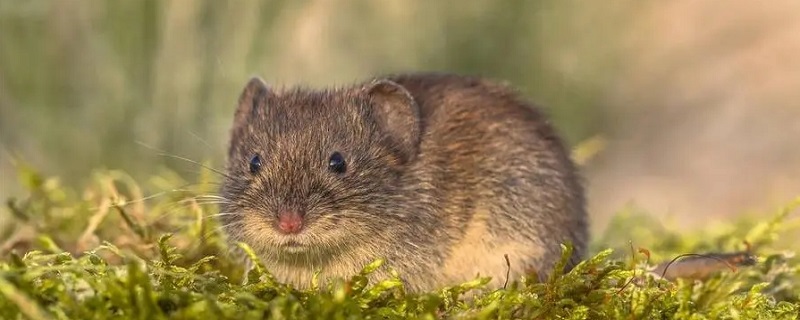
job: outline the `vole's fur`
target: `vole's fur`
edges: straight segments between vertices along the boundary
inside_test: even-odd
[[[241,94],[231,134],[227,175],[220,192],[227,200],[222,206],[224,224],[230,239],[250,244],[278,279],[302,288],[308,286],[314,270],[321,269],[323,278],[351,276],[376,258],[382,258],[400,273],[409,291],[423,291],[474,279],[477,274],[493,277],[492,287],[503,285],[507,269],[503,254],[509,254],[512,281],[533,268],[541,274],[549,273],[561,254],[560,243],[571,242],[575,248],[569,268],[585,254],[588,238],[588,225],[583,188],[567,150],[547,118],[508,86],[480,78],[443,74],[410,74],[383,77],[347,87],[322,90],[295,88],[279,92],[253,77]],[[282,209],[304,212],[302,231],[291,236],[278,232],[277,215]],[[337,151],[346,159],[346,173],[329,171],[329,157]],[[254,156],[259,155],[261,169],[252,174],[248,166]]]

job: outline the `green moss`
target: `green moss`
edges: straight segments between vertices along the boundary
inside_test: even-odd
[[[571,271],[540,283],[526,278],[501,290],[481,290],[485,278],[419,295],[406,294],[396,274],[376,283],[369,283],[366,276],[375,269],[386,267],[380,259],[352,277],[307,291],[296,290],[274,280],[245,243],[239,246],[256,265],[245,276],[244,267],[231,256],[215,219],[214,178],[209,171],[202,172],[198,183],[191,184],[166,171],[142,186],[118,171],[97,172],[84,191],[61,188],[57,179],[39,176],[34,169],[22,169],[19,175],[28,194],[23,198],[9,200],[0,218],[0,319],[264,319],[456,318],[663,319],[797,319],[800,312],[800,265],[791,252],[798,246],[780,240],[798,230],[798,222],[789,215],[799,201],[758,223],[735,223],[721,228],[722,232],[682,233],[655,226],[643,213],[627,210],[610,224],[617,230],[631,230],[626,236],[620,232],[598,237],[594,254]],[[753,245],[760,260],[756,266],[718,274],[707,280],[670,282],[643,275],[649,257],[657,260],[700,250],[737,250],[745,240]],[[147,197],[142,190],[170,190]],[[464,299],[465,292],[475,293],[474,299]],[[564,245],[564,258],[571,249]]]

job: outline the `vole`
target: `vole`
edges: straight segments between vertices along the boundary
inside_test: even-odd
[[[248,242],[277,280],[306,289],[317,269],[323,279],[352,276],[376,258],[382,258],[400,274],[408,291],[426,291],[475,279],[476,275],[491,276],[490,289],[504,285],[508,269],[504,254],[509,256],[511,281],[532,270],[546,275],[560,258],[562,243],[570,243],[574,248],[567,270],[579,262],[586,251],[589,235],[585,196],[580,176],[564,142],[546,115],[508,84],[481,77],[440,73],[417,73],[380,76],[351,85],[321,89],[302,87],[275,89],[256,76],[249,80],[239,97],[230,136],[225,178],[220,189],[223,198],[221,221],[230,240]]]

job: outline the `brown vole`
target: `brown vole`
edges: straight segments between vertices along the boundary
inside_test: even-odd
[[[512,281],[531,269],[548,274],[561,254],[560,243],[570,242],[575,246],[569,268],[581,260],[588,242],[588,219],[585,209],[584,192],[569,153],[547,118],[510,87],[481,78],[444,74],[408,74],[383,77],[348,87],[323,90],[296,88],[278,91],[266,85],[259,77],[252,78],[241,93],[230,138],[227,173],[220,192],[227,200],[221,207],[223,223],[231,240],[249,243],[277,279],[301,287],[309,287],[313,272],[320,269],[322,278],[351,276],[378,257],[399,272],[410,291],[429,290],[474,279],[477,275],[493,277],[492,287],[503,286],[507,270],[504,254],[509,256]]]

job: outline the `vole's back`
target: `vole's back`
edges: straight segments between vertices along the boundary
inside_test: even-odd
[[[577,263],[585,252],[588,239],[588,224],[583,190],[567,149],[546,117],[507,86],[482,79],[442,74],[395,75],[388,78],[407,89],[419,105],[423,132],[418,160],[413,166],[407,186],[416,194],[428,194],[445,224],[445,236],[439,238],[439,247],[446,253],[442,256],[444,281],[460,281],[477,273],[493,276],[495,285],[503,283],[507,268],[503,255],[508,253],[512,268],[512,278],[532,269],[541,274],[548,273],[561,254],[561,243],[570,242],[575,246],[571,264]]]

